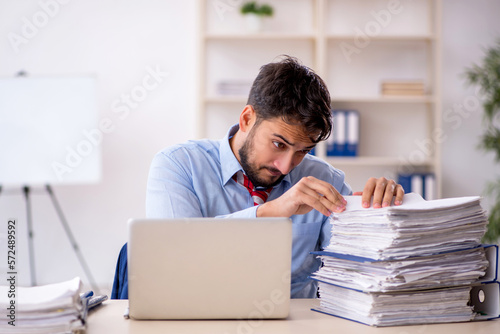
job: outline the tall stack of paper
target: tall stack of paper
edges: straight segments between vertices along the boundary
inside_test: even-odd
[[[42,286],[28,287],[16,287],[0,286],[0,307],[3,311],[0,315],[9,312],[0,318],[0,333],[34,333],[38,334],[51,333],[74,333],[85,328],[85,308],[79,293],[81,286],[81,282],[78,277],[72,280],[60,283]],[[8,293],[9,289],[15,291],[14,295]],[[9,311],[9,308],[14,309]]]
[[[470,284],[476,281],[479,277],[484,276],[488,267],[485,250],[482,246],[470,249],[418,257],[410,257],[405,259],[378,261],[333,253],[324,252],[319,254],[324,266],[313,276],[325,282],[368,292],[385,292],[415,289],[425,289]]]
[[[324,286],[320,286],[320,293],[322,297],[322,305],[320,311],[357,321],[365,324],[379,326],[390,326],[429,323],[441,323],[448,322],[469,321],[473,319],[473,313],[468,303],[470,287],[460,287],[437,290],[418,290],[413,292],[385,293],[366,293],[334,286],[324,289]],[[346,301],[345,303],[323,302],[330,299]]]
[[[481,246],[480,241],[487,226],[487,218],[481,206],[479,197],[470,197],[425,201],[418,194],[405,194],[403,205],[377,209],[362,209],[360,196],[347,197],[347,211],[332,216],[332,236],[330,244],[323,252],[315,252],[322,260],[323,266],[311,277],[319,282],[320,306],[317,311],[357,321],[368,325],[385,326],[444,322],[467,321],[483,318],[498,317],[498,296],[492,298],[493,307],[489,314],[478,316],[478,310],[470,303],[472,286],[481,282],[495,281],[498,250],[497,246]],[[492,295],[498,295],[498,283]]]
[[[360,195],[348,199],[348,210],[341,214],[334,214],[332,222],[332,236],[330,245],[325,250],[333,252],[365,257],[377,260],[400,258],[420,255],[428,255],[443,252],[475,247],[479,245],[486,230],[487,220],[486,214],[480,205],[480,197],[472,197],[452,198],[429,201],[425,201],[421,196],[413,193],[405,195],[403,206],[394,206],[378,209],[362,209]]]

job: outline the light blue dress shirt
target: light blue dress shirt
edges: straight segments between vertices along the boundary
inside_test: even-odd
[[[148,218],[199,217],[217,217],[256,218],[257,209],[248,191],[232,179],[233,175],[242,168],[229,146],[229,139],[238,131],[238,125],[234,125],[222,140],[199,140],[173,146],[159,152],[152,161],[147,185],[146,212]],[[319,268],[320,261],[309,252],[322,249],[328,245],[330,240],[330,227],[329,218],[323,215],[315,209],[306,214],[292,216],[293,229],[291,291],[292,298],[314,298],[316,294],[317,284],[307,277]],[[320,159],[308,154],[270,193],[268,201],[278,198],[295,184],[303,177],[312,176],[330,183],[343,195],[351,195],[351,188],[345,181],[344,173]]]

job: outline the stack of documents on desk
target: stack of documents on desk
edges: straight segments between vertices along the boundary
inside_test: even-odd
[[[42,286],[28,287],[20,287],[0,286],[0,307],[2,316],[0,320],[0,333],[34,333],[38,334],[47,333],[74,333],[79,331],[85,329],[84,316],[85,311],[80,294],[81,282],[79,278],[60,283]],[[15,291],[15,296],[9,297],[9,291]],[[13,299],[14,301],[14,308],[11,307]]]
[[[383,293],[365,293],[358,291],[330,285],[331,286],[320,285],[321,307],[317,310],[321,312],[334,315],[370,325],[379,326],[391,326],[430,323],[463,322],[472,320],[474,316],[471,306],[467,305],[469,300],[470,286],[458,287],[435,290],[420,290],[405,292]]]
[[[462,285],[470,285],[486,274],[489,263],[486,258],[484,246],[471,249],[425,256],[394,260],[374,261],[367,259],[326,252],[314,252],[314,254],[320,255],[323,265],[312,277],[324,282],[367,292],[385,292],[405,290],[426,289]]]
[[[378,209],[365,209],[361,207],[361,196],[353,196],[349,198],[346,212],[339,214],[334,214],[332,221],[332,236],[330,245],[324,250],[328,251],[352,255],[378,260],[427,255],[474,247],[478,246],[486,230],[487,220],[486,214],[480,205],[480,197],[470,197],[454,198],[426,201],[419,194],[411,193],[404,196],[403,206],[394,206]]]
[[[377,209],[362,209],[360,196],[347,197],[347,210],[332,217],[332,238],[329,246],[323,252],[312,252],[321,258],[323,265],[311,278],[319,281],[320,305],[317,311],[376,326],[387,326],[465,321],[498,317],[499,291],[498,282],[493,287],[483,288],[483,283],[496,281],[496,269],[498,258],[498,247],[480,245],[487,223],[487,218],[480,205],[480,197],[472,197],[427,201],[415,194],[406,194],[402,206]],[[488,291],[491,302],[487,307],[469,302],[481,290]],[[479,290],[473,287],[481,285]]]

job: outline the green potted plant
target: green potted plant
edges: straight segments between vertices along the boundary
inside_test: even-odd
[[[240,11],[245,17],[248,30],[253,32],[257,32],[262,30],[262,19],[265,17],[271,17],[274,12],[273,8],[267,4],[263,4],[259,5],[256,1],[251,1],[243,4]]]
[[[485,132],[481,138],[480,148],[486,151],[494,152],[496,162],[500,163],[500,37],[494,45],[486,50],[481,64],[473,64],[465,73],[468,83],[479,87],[483,96],[484,121]],[[500,177],[498,179],[490,182],[487,187],[486,194],[494,198],[494,203],[489,213],[489,222],[487,231],[484,240],[486,242],[498,242],[500,235]]]

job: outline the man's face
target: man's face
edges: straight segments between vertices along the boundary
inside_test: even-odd
[[[304,157],[316,144],[311,140],[312,134],[305,133],[302,127],[298,125],[291,125],[278,118],[275,119],[264,120],[252,127],[244,143],[238,152],[240,157],[240,162],[245,172],[254,186],[269,187],[277,184],[295,167],[301,162]]]

